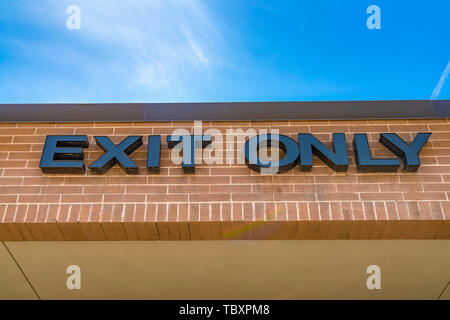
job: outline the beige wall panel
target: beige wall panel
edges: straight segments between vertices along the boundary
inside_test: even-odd
[[[21,299],[35,299],[37,298],[31,287],[25,278],[5,247],[3,243],[0,243],[0,300]]]
[[[425,299],[437,299],[450,278],[450,240],[371,240],[339,241],[335,240],[275,241],[229,241],[125,242],[8,242],[9,247],[40,296],[44,299],[207,299]],[[81,266],[82,290],[68,290],[66,286],[66,267],[73,264]],[[373,264],[381,266],[381,290],[368,290],[366,286],[366,267]]]

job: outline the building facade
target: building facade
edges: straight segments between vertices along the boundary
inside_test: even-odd
[[[377,102],[366,102],[176,104],[46,105],[3,105],[0,111],[3,121],[0,125],[0,241],[124,240],[173,240],[344,239],[450,239],[450,117],[448,101],[391,101]],[[262,174],[235,160],[252,132],[276,132],[297,141],[299,133],[310,133],[332,152],[333,133],[344,133],[348,155],[348,170],[339,173],[315,155],[310,171],[302,171],[298,164],[283,173]],[[359,170],[353,142],[355,134],[365,134],[372,159],[400,159],[379,140],[382,133],[394,133],[409,145],[419,133],[432,133],[419,152],[420,164],[416,171],[406,172],[401,165],[395,172],[363,172]],[[222,161],[209,162],[205,160],[195,165],[195,171],[187,174],[180,163],[174,163],[173,152],[166,139],[181,129],[193,135],[197,125],[201,125],[201,134],[222,134],[222,145],[212,155],[221,154]],[[40,165],[47,136],[85,136],[89,144],[83,151],[84,173],[60,172],[47,174]],[[142,137],[142,143],[127,156],[138,168],[131,174],[118,164],[101,173],[95,172],[89,166],[107,152],[98,143],[98,137],[107,137],[116,146],[129,136]],[[160,136],[159,172],[149,172],[149,136]],[[235,139],[227,143],[227,133],[235,133]]]

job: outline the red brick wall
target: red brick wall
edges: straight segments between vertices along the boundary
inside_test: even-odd
[[[218,128],[224,133],[227,128],[279,129],[280,133],[292,136],[296,141],[298,132],[310,132],[323,141],[329,143],[333,132],[346,132],[351,166],[347,173],[335,173],[316,158],[311,172],[300,172],[299,166],[285,173],[272,176],[263,176],[242,165],[197,165],[195,174],[184,174],[180,165],[174,165],[169,156],[165,136],[177,128],[192,129],[193,122],[140,123],[0,123],[0,240],[171,240],[224,239],[329,239],[450,238],[450,123],[448,119],[424,120],[316,121],[240,122],[203,122],[203,129]],[[129,135],[143,135],[144,144],[130,156],[141,168],[140,174],[135,176],[126,175],[117,165],[105,175],[93,175],[89,171],[84,175],[42,174],[39,166],[45,135],[87,135],[91,145],[85,152],[87,166],[104,153],[93,141],[93,135],[108,135],[116,143]],[[357,173],[351,141],[355,132],[367,133],[375,155],[392,157],[391,153],[378,143],[379,132],[395,132],[408,142],[418,132],[429,132],[433,133],[420,154],[422,165],[416,173]],[[146,169],[147,135],[162,134],[161,174],[148,174]]]

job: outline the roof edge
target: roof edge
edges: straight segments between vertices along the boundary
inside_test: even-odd
[[[168,121],[191,121],[195,120],[212,121],[259,121],[282,120],[341,120],[398,119],[450,118],[450,100],[369,100],[364,101],[314,101],[270,102],[211,102],[189,103],[65,103],[21,104],[0,104],[0,122],[101,122]]]

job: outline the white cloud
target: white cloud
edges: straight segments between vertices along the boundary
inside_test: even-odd
[[[222,48],[224,48],[222,36],[215,24],[216,18],[205,5],[198,0],[134,0],[130,1],[116,0],[77,0],[76,4],[81,8],[81,30],[68,31],[70,37],[56,43],[34,44],[39,47],[45,46],[60,47],[51,57],[52,62],[64,59],[58,54],[72,50],[78,53],[76,64],[82,66],[79,72],[89,73],[93,77],[106,76],[113,72],[126,86],[146,88],[150,91],[176,91],[181,92],[186,89],[186,82],[195,74],[208,73],[216,66],[220,65]],[[35,21],[47,28],[64,28],[67,16],[64,8],[76,1],[49,0],[40,5],[30,4],[28,8]]]
[[[430,98],[431,100],[438,99],[440,92],[444,84],[446,79],[448,76],[450,72],[450,59],[440,78],[438,82],[438,83],[434,89]]]

